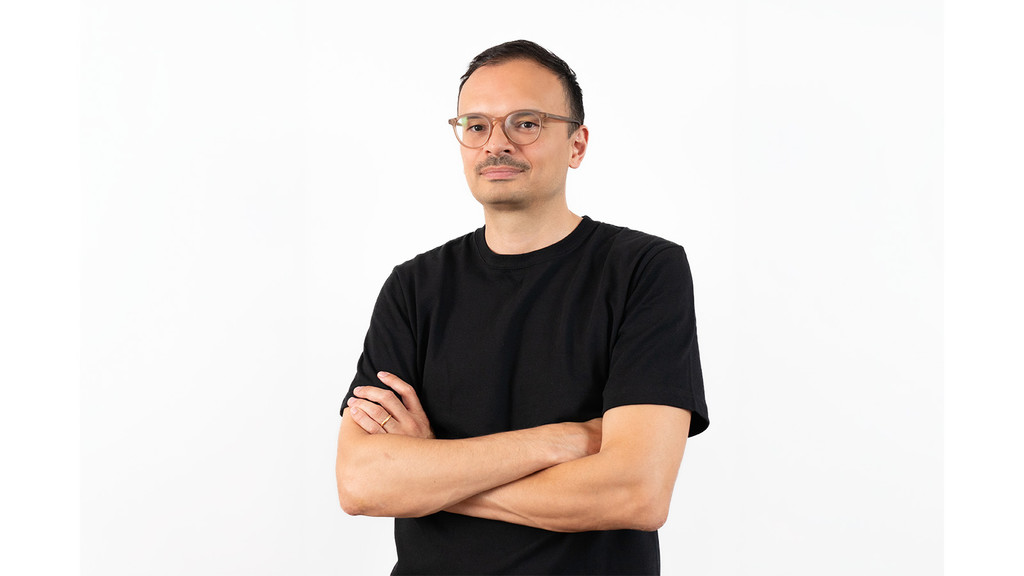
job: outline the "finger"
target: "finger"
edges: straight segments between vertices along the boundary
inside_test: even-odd
[[[353,407],[348,408],[349,415],[356,424],[362,429],[369,434],[383,434],[387,432],[381,428],[378,423],[363,411]]]
[[[365,430],[371,433],[387,433],[380,425],[380,422],[384,421],[389,415],[385,410],[375,403],[357,398],[350,398],[347,404],[354,416],[358,424]],[[365,420],[360,420],[361,416]]]
[[[381,406],[397,420],[403,420],[402,415],[408,412],[406,407],[398,397],[392,391],[372,386],[361,386],[354,389],[354,392],[356,396],[373,402]]]
[[[408,411],[416,413],[422,413],[424,412],[414,388],[396,375],[383,371],[378,373],[378,378],[401,396],[401,400]]]
[[[385,432],[373,419],[357,408],[350,406],[346,408],[346,417],[350,419],[365,432],[371,434],[379,434]]]

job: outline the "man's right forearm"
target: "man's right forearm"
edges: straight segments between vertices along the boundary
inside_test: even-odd
[[[467,439],[451,440],[426,439],[400,435],[368,434],[353,422],[346,408],[340,431],[336,469],[339,498],[342,507],[348,514],[397,517],[419,517],[439,511],[468,497],[526,476],[540,470],[594,453],[599,447],[599,424],[597,442],[590,424],[564,423]]]

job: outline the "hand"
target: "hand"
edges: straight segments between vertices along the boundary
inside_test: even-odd
[[[349,399],[347,404],[354,421],[366,432],[372,434],[389,433],[431,439],[435,437],[427,417],[420,403],[413,387],[394,375],[387,372],[378,372],[377,377],[394,391],[368,386],[357,387],[354,391],[355,397]]]

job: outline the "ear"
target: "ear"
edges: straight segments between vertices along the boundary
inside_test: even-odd
[[[574,169],[579,167],[587,150],[589,135],[588,129],[585,125],[581,125],[576,131],[571,142],[571,152],[569,160],[569,167]]]

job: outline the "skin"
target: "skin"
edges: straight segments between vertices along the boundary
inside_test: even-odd
[[[467,183],[476,200],[484,207],[485,238],[490,248],[498,254],[516,254],[530,252],[557,242],[569,234],[582,219],[569,210],[565,195],[567,170],[581,165],[587,149],[589,129],[582,125],[567,138],[566,123],[553,122],[545,126],[538,140],[526,146],[517,146],[508,140],[498,125],[492,127],[490,139],[484,147],[476,149],[460,147]],[[475,112],[499,118],[514,110],[531,109],[570,117],[569,106],[561,83],[554,73],[529,60],[516,60],[499,65],[485,66],[474,72],[464,85],[459,99],[458,114]],[[520,172],[491,174],[479,167],[493,157],[505,157],[527,168]]]
[[[397,434],[367,432],[364,427],[371,427],[358,403],[345,409],[340,430],[336,470],[339,498],[343,510],[352,515],[399,517],[418,517],[444,510],[470,497],[560,463],[575,460],[600,450],[601,419],[585,423],[557,423],[530,429],[459,440],[446,440]],[[392,427],[393,418],[385,426]],[[385,376],[382,381],[394,381]]]
[[[394,392],[373,387],[358,387],[344,412],[339,437],[336,469],[340,504],[347,513],[376,516],[417,517],[442,510],[564,532],[613,529],[655,530],[665,523],[690,424],[689,411],[662,405],[636,405],[616,407],[588,423],[559,423],[465,440],[436,440],[414,389],[396,376],[382,371],[377,377]],[[519,254],[546,247],[566,237],[581,220],[567,207],[565,191],[567,169],[581,166],[590,134],[584,125],[567,135],[564,122],[547,124],[536,142],[521,147],[509,142],[497,124],[483,149],[460,148],[468,186],[485,211],[485,242],[498,254]],[[519,60],[477,69],[466,82],[460,95],[459,114],[476,112],[497,118],[515,110],[528,109],[570,116],[565,93],[556,75],[532,61]],[[497,158],[511,161],[518,169],[489,166]]]

